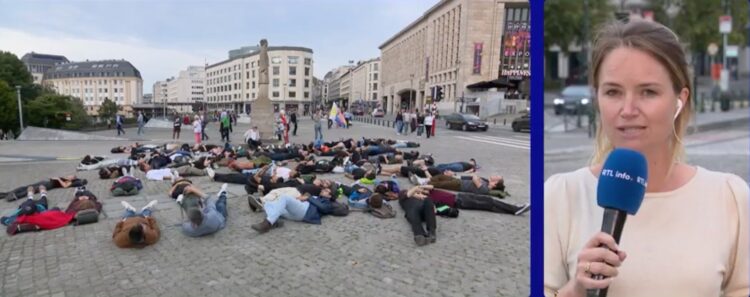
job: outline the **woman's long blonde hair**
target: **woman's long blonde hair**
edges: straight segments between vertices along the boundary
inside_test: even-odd
[[[588,79],[595,95],[599,85],[599,78],[601,65],[606,56],[616,49],[622,47],[640,50],[650,55],[666,68],[669,73],[675,93],[679,94],[684,88],[688,88],[689,94],[681,111],[674,123],[674,136],[670,144],[672,148],[672,158],[674,162],[684,161],[684,147],[681,141],[686,132],[687,127],[692,115],[692,108],[693,88],[686,58],[685,52],[676,34],[668,28],[656,22],[644,21],[633,21],[628,23],[614,22],[603,27],[598,33],[593,45],[591,74]],[[595,147],[591,161],[592,165],[602,164],[608,155],[614,148],[602,130],[601,117],[597,119],[598,127],[596,132]],[[594,109],[598,109],[598,100],[594,100]]]

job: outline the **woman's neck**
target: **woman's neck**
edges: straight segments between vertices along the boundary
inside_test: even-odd
[[[648,184],[645,192],[661,192],[673,190],[674,182],[674,169],[676,165],[673,160],[673,155],[671,151],[662,149],[661,150],[644,152],[648,165]]]

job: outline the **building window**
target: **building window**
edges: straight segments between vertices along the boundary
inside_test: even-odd
[[[255,78],[255,70],[252,70],[252,78]]]
[[[308,76],[310,75],[310,69],[309,67],[305,67],[305,74],[303,75]]]
[[[378,71],[378,63],[375,63],[374,65],[374,69],[372,70],[377,71]]]
[[[294,98],[296,97],[296,93],[295,91],[291,91],[288,93],[289,97],[290,98]]]
[[[372,100],[377,100],[377,93],[372,93]]]
[[[373,76],[373,80],[378,80],[378,73],[374,73]]]
[[[289,69],[289,75],[296,75],[296,68],[297,70],[296,66],[290,66]]]
[[[292,87],[296,87],[296,79],[290,79],[289,82],[289,86]]]
[[[252,83],[252,88],[255,89],[256,88],[256,84],[254,80]]]
[[[307,88],[309,87],[309,79],[305,79],[304,82],[304,87]]]
[[[288,56],[288,64],[297,64],[298,62],[298,57],[296,56]]]
[[[281,57],[272,57],[271,62],[273,64],[280,64],[282,61]]]
[[[377,83],[373,83],[373,88],[372,86],[373,90],[377,90],[378,86],[378,84]]]
[[[250,77],[250,72],[246,72],[246,79],[249,79]]]
[[[250,68],[250,64],[248,63],[246,63],[246,69],[249,68]]]
[[[246,89],[249,89],[250,88],[250,84],[248,81],[246,84]]]
[[[280,73],[280,67],[278,66],[274,66],[273,69],[273,75],[279,75]]]
[[[279,79],[275,78],[273,80],[273,85],[271,86],[275,87],[279,87]]]
[[[272,91],[272,97],[277,98],[279,97],[279,93],[278,91],[274,91],[273,93]]]
[[[304,65],[311,65],[311,58],[305,58],[304,61]]]
[[[304,98],[309,98],[309,92],[304,92]]]

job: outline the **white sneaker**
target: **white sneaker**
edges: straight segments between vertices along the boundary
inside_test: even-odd
[[[179,179],[180,177],[180,176],[176,169],[173,169],[172,171],[175,178],[175,179]]]
[[[182,202],[184,198],[184,196],[185,195],[182,194],[178,195],[178,196],[176,200],[177,203],[181,205]]]
[[[126,201],[121,201],[121,205],[127,210],[129,210],[135,212],[136,210],[133,206]]]
[[[207,174],[211,179],[213,179],[215,175],[215,171],[212,169],[208,167],[206,168]]]
[[[525,203],[520,209],[513,214],[517,216],[524,214],[530,210],[530,203]]]
[[[344,173],[344,168],[340,166],[337,166],[333,168],[332,172],[335,173]]]
[[[127,168],[125,167],[124,166],[121,170],[123,176],[128,176]]]
[[[150,202],[145,206],[141,209],[141,213],[142,212],[147,209],[152,209],[156,204],[157,206],[158,201],[157,200],[153,200]]]
[[[344,165],[347,165],[349,163],[350,157],[347,156],[347,158],[346,156],[343,162]]]
[[[223,183],[221,187],[219,193],[221,196],[221,193],[226,193],[228,185],[227,183]]]

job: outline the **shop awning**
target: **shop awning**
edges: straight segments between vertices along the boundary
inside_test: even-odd
[[[499,78],[494,80],[475,83],[467,86],[468,89],[480,89],[501,88],[515,88],[516,86],[515,84],[510,82],[507,78]]]

